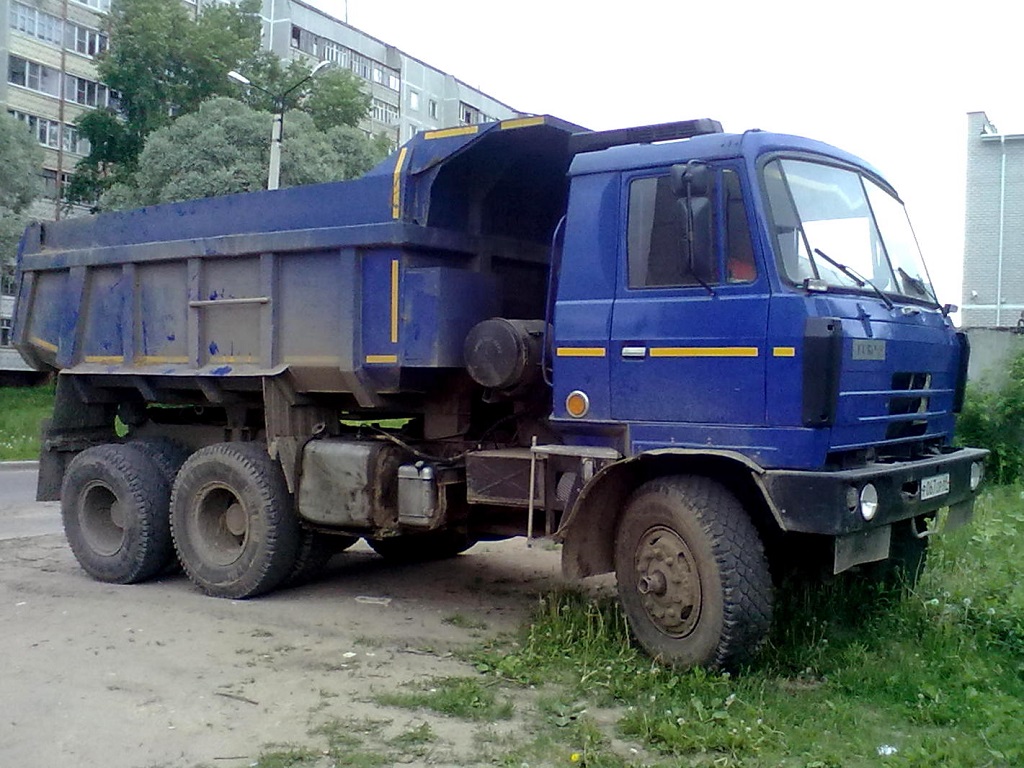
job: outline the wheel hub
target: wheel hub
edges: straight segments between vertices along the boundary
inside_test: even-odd
[[[96,554],[106,557],[114,556],[121,548],[124,541],[126,522],[126,516],[121,502],[111,488],[104,483],[96,482],[90,484],[84,489],[79,515],[79,522],[83,538],[87,544]]]
[[[234,563],[244,551],[248,534],[249,519],[245,507],[233,491],[223,484],[212,484],[199,494],[190,516],[193,529],[193,541],[198,553],[203,560],[218,566],[225,566]]]
[[[664,633],[677,638],[685,636],[693,631],[700,616],[702,597],[700,582],[692,554],[687,544],[675,531],[663,526],[657,526],[647,531],[638,543],[635,555],[636,577],[636,588],[641,597],[641,603],[653,623]]]

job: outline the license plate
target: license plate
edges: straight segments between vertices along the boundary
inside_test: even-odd
[[[937,497],[948,493],[950,489],[950,475],[946,473],[922,479],[920,485],[920,496],[921,500],[925,500]]]

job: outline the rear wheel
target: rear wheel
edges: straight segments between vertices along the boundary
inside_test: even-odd
[[[292,571],[284,582],[284,586],[300,586],[315,580],[322,574],[327,564],[333,556],[355,544],[358,539],[351,536],[327,534],[312,530],[302,530],[295,563]]]
[[[643,485],[632,495],[620,524],[615,546],[615,562],[619,595],[636,640],[654,657],[676,667],[704,666],[730,668],[750,658],[765,638],[770,624],[772,605],[772,584],[761,540],[740,502],[719,483],[704,477],[681,476],[657,479]]]
[[[171,521],[174,543],[179,559],[189,578],[206,593],[218,597],[247,598],[272,590],[281,584],[295,568],[301,533],[280,466],[270,458],[262,443],[223,443],[200,449],[189,458],[178,473],[171,500]]]
[[[191,453],[190,449],[174,440],[164,437],[132,439],[127,445],[142,452],[154,462],[165,479],[167,486],[167,498],[166,502],[169,508],[170,493],[178,472]],[[180,572],[180,567],[172,544],[168,549],[166,561],[164,565],[166,572],[172,573]]]
[[[130,445],[110,444],[93,447],[81,452],[70,462],[64,476],[61,494],[61,511],[65,534],[74,555],[85,571],[98,580],[115,583],[136,583],[151,578],[161,571],[173,552],[168,518],[169,490],[166,480],[150,457]]]

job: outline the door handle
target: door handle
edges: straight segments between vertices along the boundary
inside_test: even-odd
[[[644,359],[647,355],[647,348],[644,346],[624,346],[621,351],[621,355],[623,358],[636,359]]]

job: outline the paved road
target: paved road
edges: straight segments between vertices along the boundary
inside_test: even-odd
[[[39,503],[34,501],[37,476],[37,469],[9,469],[0,464],[0,540],[30,537],[62,532],[58,502]]]

